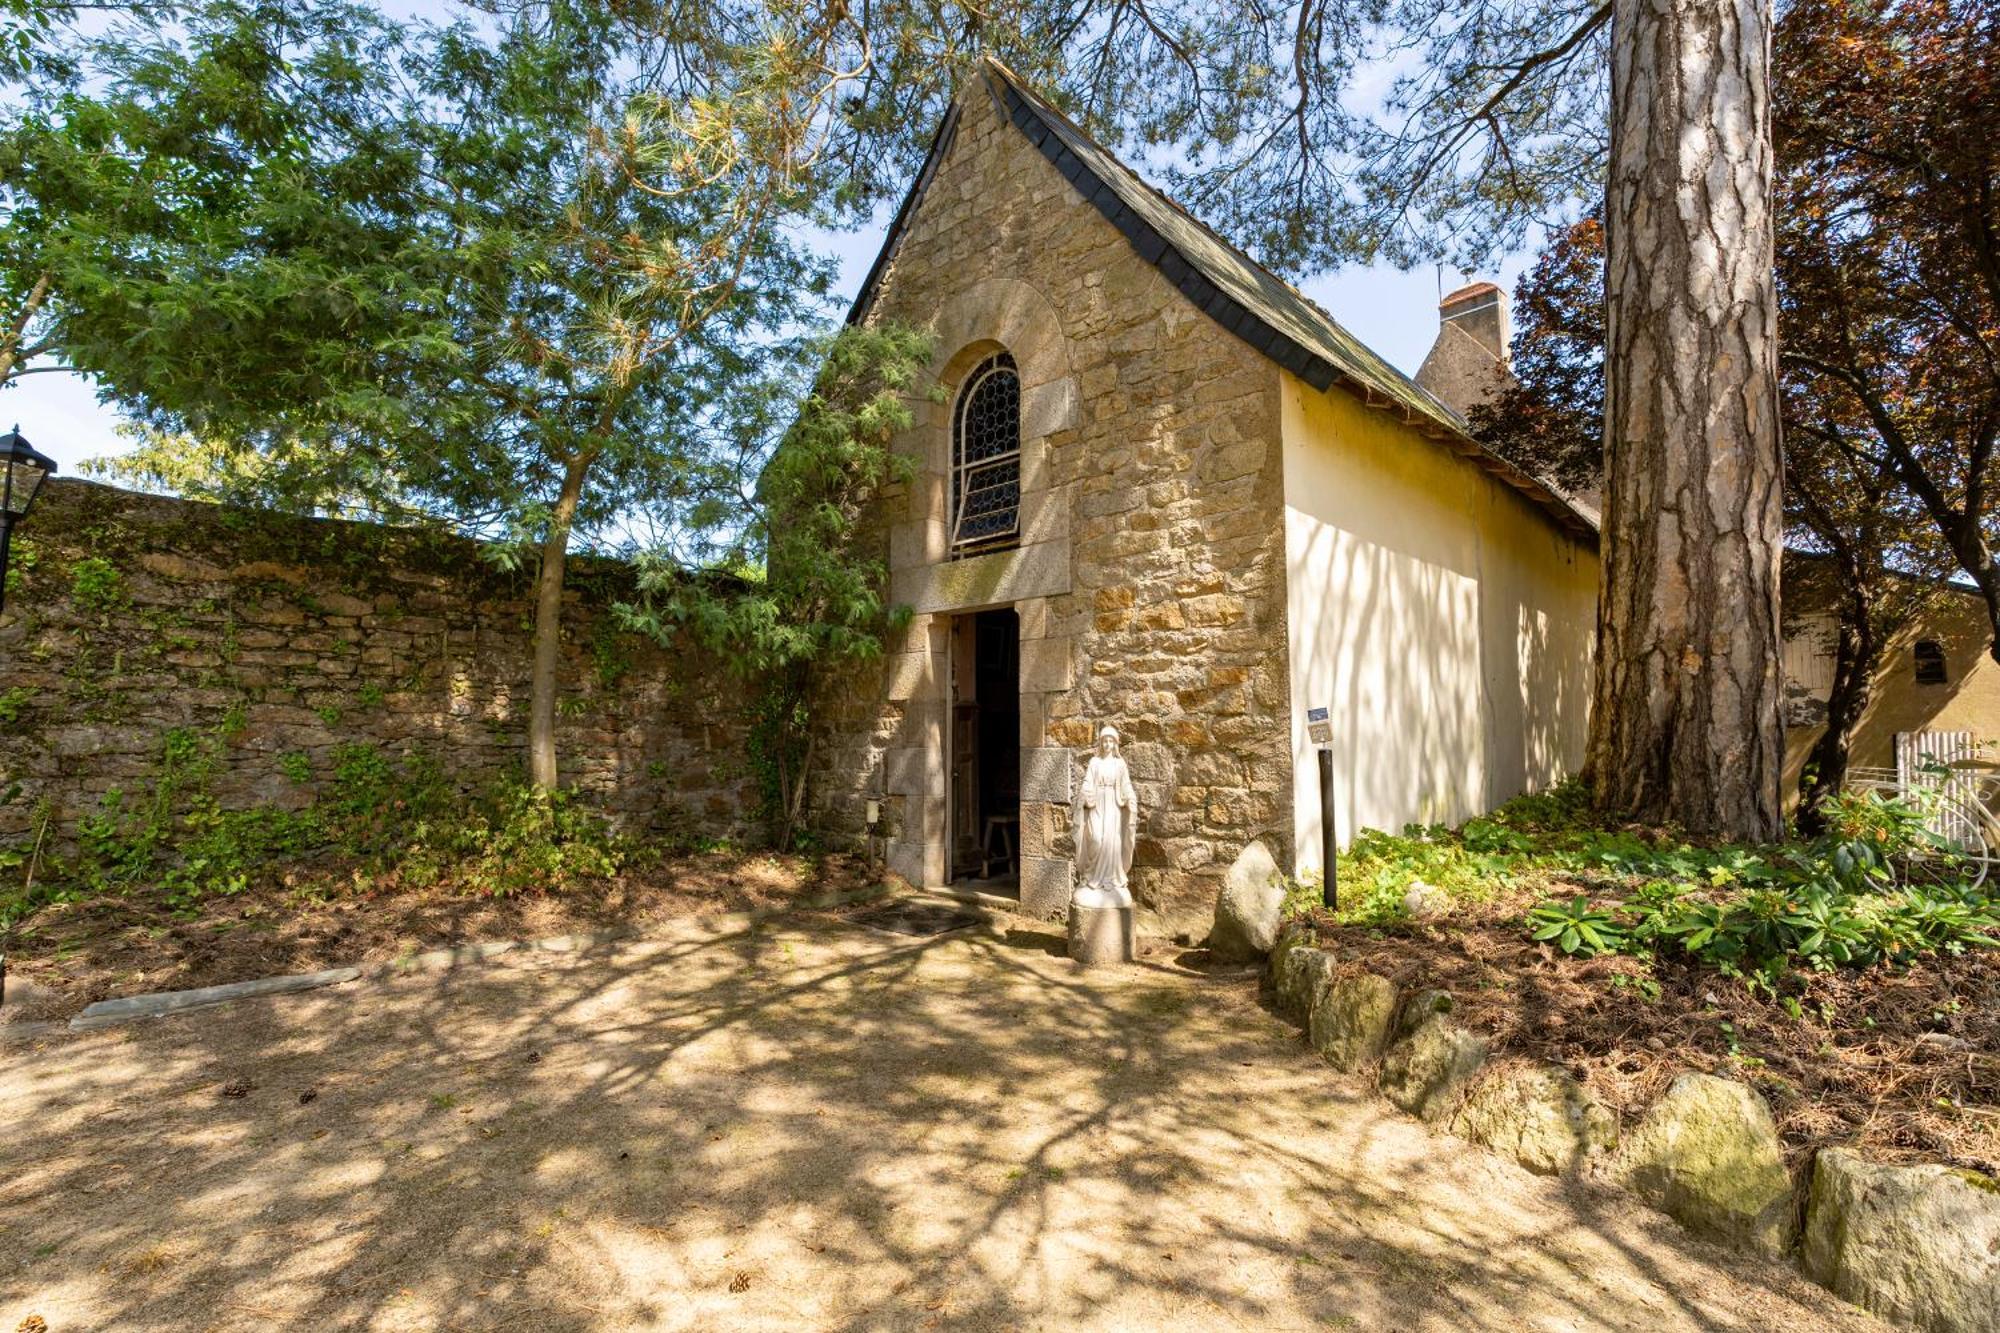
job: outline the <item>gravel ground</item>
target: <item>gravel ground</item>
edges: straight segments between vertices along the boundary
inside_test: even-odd
[[[1015,922],[921,939],[826,918],[792,917],[759,929],[693,922],[579,955],[515,954],[443,975],[410,975],[81,1034],[54,1032],[0,1046],[0,1330],[39,1314],[50,1331],[150,1329],[1501,1329],[1790,1330],[1880,1328],[1788,1269],[1734,1259],[1623,1198],[1539,1178],[1409,1120],[1313,1059],[1295,1033],[1259,1006],[1250,978],[1201,976],[1160,955],[1128,970],[1075,974],[1048,929]]]

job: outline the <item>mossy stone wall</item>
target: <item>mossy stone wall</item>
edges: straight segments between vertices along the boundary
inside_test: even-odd
[[[99,809],[111,790],[140,797],[153,783],[169,733],[194,729],[223,746],[210,791],[223,808],[303,807],[322,794],[341,746],[371,745],[387,756],[424,756],[469,790],[524,768],[532,616],[528,573],[501,571],[475,542],[445,534],[234,509],[59,479],[49,483],[14,539],[15,560],[0,631],[0,848],[73,846],[77,821]],[[626,830],[713,838],[743,836],[757,797],[747,771],[742,688],[692,645],[662,646],[617,628],[610,604],[631,590],[630,567],[589,557],[572,560],[566,593],[558,729],[561,776]]]

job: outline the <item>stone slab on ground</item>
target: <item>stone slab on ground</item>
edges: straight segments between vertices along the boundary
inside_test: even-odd
[[[1807,1274],[1845,1298],[1880,1315],[1936,1333],[2000,1333],[2000,1182],[1975,1172],[1938,1165],[1901,1166],[1871,1163],[1846,1149],[1828,1149],[1816,1156],[1808,1201],[1802,1258]]]
[[[1393,983],[1375,974],[1364,973],[1342,978],[1316,993],[1309,1011],[1308,1035],[1312,1047],[1341,1072],[1355,1073],[1373,1064],[1381,1055],[1389,1037],[1396,1006],[1397,990]]]
[[[1615,1144],[1618,1134],[1617,1117],[1600,1104],[1568,1072],[1548,1066],[1518,1066],[1495,1071],[1475,1087],[1449,1125],[1453,1132],[1482,1144],[1539,1174],[1552,1175],[1575,1171],[1595,1152]]]
[[[349,966],[311,973],[284,976],[174,992],[162,992],[103,1001],[91,1005],[70,1021],[71,1029],[84,1030],[145,1017],[154,1017],[218,1005],[240,999],[304,991],[349,982],[361,977],[361,968]]]
[[[1747,1244],[1775,1257],[1789,1250],[1795,1231],[1792,1188],[1769,1107],[1753,1089],[1739,1082],[1699,1072],[1679,1075],[1622,1144],[1611,1166],[1610,1176],[1695,1231],[1719,1239]]]

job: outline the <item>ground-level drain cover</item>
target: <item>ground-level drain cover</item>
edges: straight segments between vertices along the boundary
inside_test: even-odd
[[[864,911],[847,918],[853,923],[900,934],[920,937],[937,935],[982,924],[984,917],[979,911],[940,904],[891,903]]]

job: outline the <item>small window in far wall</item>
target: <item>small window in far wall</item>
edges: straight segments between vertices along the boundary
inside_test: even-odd
[[[1914,646],[1915,680],[1917,684],[1944,684],[1948,681],[1945,655],[1940,643],[1933,640],[1918,640]]]

